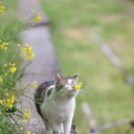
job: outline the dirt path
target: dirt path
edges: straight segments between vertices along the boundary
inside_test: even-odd
[[[35,57],[31,62],[31,63],[27,68],[25,72],[26,74],[30,73],[34,73],[37,75],[25,75],[27,76],[23,77],[22,82],[24,82],[26,84],[32,83],[33,81],[37,81],[38,85],[45,81],[46,80],[54,79],[54,74],[60,72],[59,66],[57,61],[53,45],[50,38],[49,30],[48,25],[44,25],[47,24],[48,24],[48,19],[43,13],[40,7],[39,2],[41,1],[37,0],[19,0],[19,4],[21,12],[21,19],[23,20],[26,15],[27,17],[29,13],[30,14],[32,9],[33,9],[37,12],[41,12],[41,16],[42,18],[38,25],[29,29],[29,30],[22,33],[22,43],[24,44],[26,43],[32,46],[33,46],[33,52],[35,53]],[[24,109],[32,110],[31,111],[31,118],[29,124],[26,126],[32,134],[38,134],[44,131],[44,125],[42,121],[39,117],[37,113],[33,102],[30,102],[29,104],[29,100],[25,98],[23,98],[23,105]],[[35,90],[34,88],[32,91],[32,92],[27,94],[27,96],[33,97]],[[26,63],[27,62],[23,63],[26,64]]]

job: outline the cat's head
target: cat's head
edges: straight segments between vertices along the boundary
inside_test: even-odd
[[[58,96],[62,98],[67,98],[65,97],[71,98],[75,97],[77,95],[79,91],[78,89],[77,92],[74,88],[74,86],[78,84],[78,80],[79,74],[78,73],[70,77],[64,77],[59,73],[55,75],[55,80],[57,95],[59,91],[59,95]]]

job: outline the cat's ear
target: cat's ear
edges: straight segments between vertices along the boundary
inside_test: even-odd
[[[57,73],[55,76],[55,79],[56,83],[59,83],[62,78],[63,80],[63,77],[61,73]]]
[[[77,73],[73,75],[72,78],[74,81],[78,81],[79,75],[79,73]]]

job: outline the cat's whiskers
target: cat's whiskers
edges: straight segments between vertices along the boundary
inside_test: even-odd
[[[88,100],[90,96],[89,95],[85,90],[81,89],[81,93],[80,94],[84,96],[84,99]]]
[[[83,96],[80,92],[80,97],[83,98],[81,99],[85,101]]]

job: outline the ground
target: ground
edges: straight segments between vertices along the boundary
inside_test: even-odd
[[[134,31],[134,19],[128,14],[127,10],[127,4],[119,0],[72,0],[62,0],[64,1],[56,0],[42,0],[42,3],[44,10],[49,18],[51,23],[50,24],[53,43],[54,43],[63,74],[66,76],[71,75],[78,72],[80,73],[80,79],[83,83],[83,88],[77,98],[77,105],[75,113],[75,119],[77,130],[79,134],[88,133],[89,129],[89,125],[81,110],[81,104],[86,101],[90,105],[95,116],[97,120],[98,126],[128,118],[133,118],[133,114],[134,110],[133,103],[134,99],[133,90],[126,82],[119,71],[114,67],[102,52],[99,46],[93,41],[92,36],[94,34],[100,35],[113,51],[117,55],[121,61],[124,68],[134,77],[134,61],[133,63],[134,51],[133,45],[134,41],[133,39]],[[102,134],[120,134],[124,133],[130,125],[124,125],[122,126],[107,130],[100,133]]]

